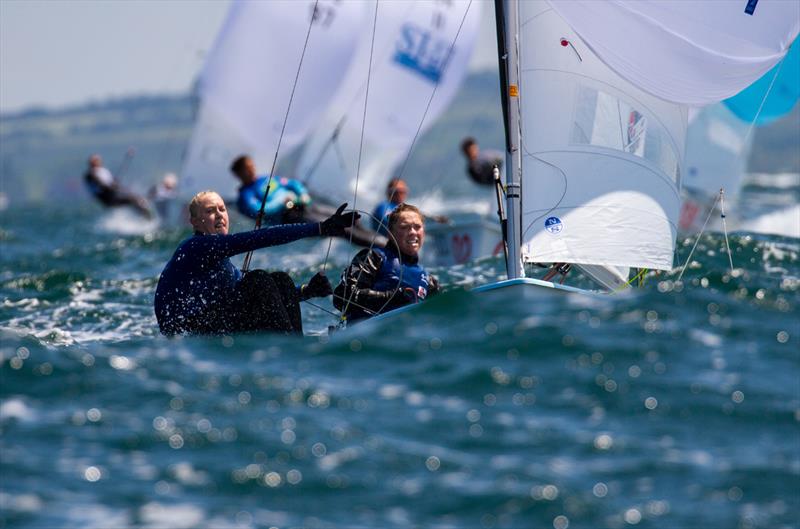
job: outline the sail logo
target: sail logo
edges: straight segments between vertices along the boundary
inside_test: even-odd
[[[435,38],[431,32],[407,22],[401,27],[399,40],[396,44],[396,49],[393,58],[395,63],[410,70],[435,84],[439,83],[443,74],[450,52],[450,42]]]
[[[556,234],[560,233],[563,229],[563,224],[560,218],[553,216],[546,218],[544,223],[544,227],[549,233]]]

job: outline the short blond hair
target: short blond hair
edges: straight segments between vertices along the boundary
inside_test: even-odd
[[[215,195],[220,196],[216,191],[210,190],[205,190],[195,194],[189,203],[188,207],[190,215],[190,218],[197,218],[198,210],[200,206],[200,200],[204,197],[211,194]]]

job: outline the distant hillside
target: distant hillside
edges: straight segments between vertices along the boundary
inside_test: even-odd
[[[0,188],[12,201],[33,200],[59,200],[72,197],[87,198],[80,181],[88,155],[94,152],[101,153],[112,172],[118,167],[127,149],[133,145],[137,153],[122,180],[135,189],[144,190],[166,172],[179,170],[182,155],[191,133],[193,110],[192,99],[186,97],[134,97],[54,111],[34,110],[20,113],[0,115]],[[434,180],[464,179],[463,162],[458,151],[458,143],[466,135],[475,136],[484,147],[503,148],[502,119],[496,73],[484,72],[469,76],[446,114],[417,142],[404,174],[414,183]],[[800,108],[795,108],[791,115],[768,127],[756,130],[749,170],[760,172],[800,172]],[[291,157],[284,162],[287,175],[291,173]]]

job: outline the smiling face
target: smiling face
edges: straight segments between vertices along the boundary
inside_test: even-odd
[[[402,253],[411,256],[416,256],[423,245],[425,235],[424,224],[423,220],[420,214],[414,211],[401,211],[399,217],[392,227],[391,232],[397,242],[399,248]]]
[[[204,234],[222,234],[224,235],[228,233],[228,213],[223,199],[216,192],[205,192],[197,195],[192,201],[190,205],[190,210],[191,216],[190,221],[196,232]]]

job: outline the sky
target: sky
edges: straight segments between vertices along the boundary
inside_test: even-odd
[[[212,44],[232,0],[0,0],[0,113],[14,112],[33,107],[56,108],[119,97],[150,94],[187,93],[202,66],[204,54]],[[488,68],[496,58],[492,3],[484,2],[481,32],[472,65],[473,69]]]

